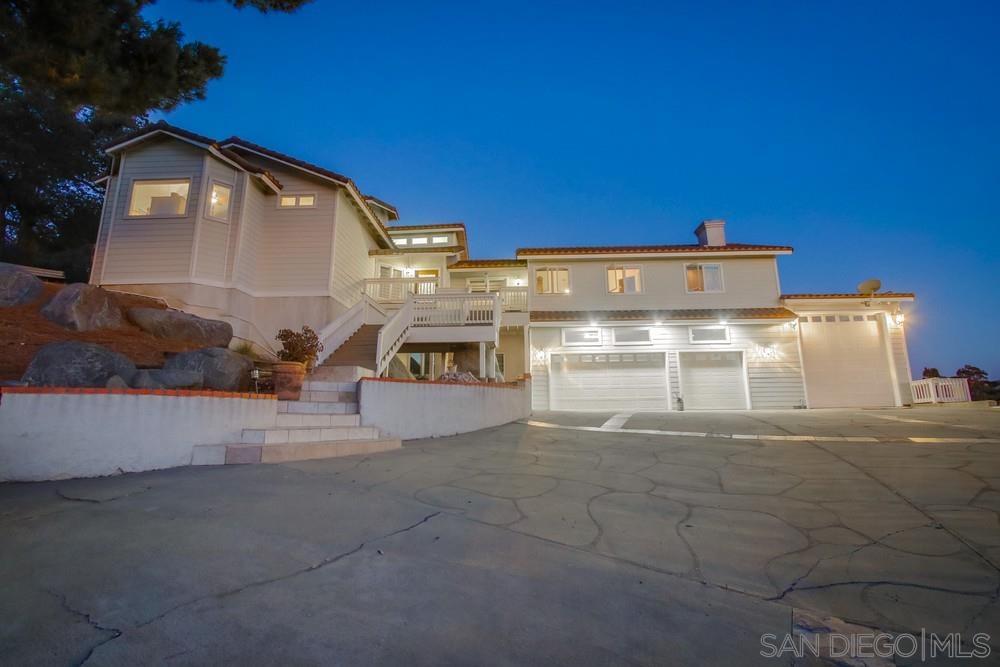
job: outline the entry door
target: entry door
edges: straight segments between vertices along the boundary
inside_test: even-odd
[[[685,410],[747,410],[746,389],[742,353],[738,351],[694,351],[679,353],[681,392]]]
[[[555,410],[590,410],[613,411],[638,410],[667,410],[667,394],[665,357],[663,353],[646,353],[616,352],[595,354],[587,353],[551,354],[551,371],[550,375],[551,407]]]
[[[884,334],[877,315],[853,315],[831,314],[800,318],[804,369],[810,407],[875,407],[896,405],[885,347]]]

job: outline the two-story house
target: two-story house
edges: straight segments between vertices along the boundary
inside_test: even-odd
[[[491,380],[531,374],[533,408],[540,410],[635,410],[736,409],[898,405],[909,402],[909,370],[901,305],[914,297],[903,293],[784,294],[779,281],[778,258],[792,253],[791,247],[730,242],[723,220],[704,221],[696,230],[696,243],[646,246],[520,248],[512,259],[470,259],[464,224],[400,225],[395,207],[361,191],[350,178],[235,137],[218,141],[160,123],[110,147],[111,165],[90,282],[110,288],[160,297],[177,308],[232,322],[236,337],[271,351],[276,330],[310,325],[321,333],[325,347],[322,365],[342,368],[348,376],[401,372],[432,379],[454,366]]]

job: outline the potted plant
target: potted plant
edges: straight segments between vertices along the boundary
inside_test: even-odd
[[[275,339],[282,344],[282,348],[278,353],[279,360],[273,367],[272,376],[278,400],[299,400],[305,375],[315,362],[323,347],[315,331],[304,325],[299,333],[288,329],[281,329]]]

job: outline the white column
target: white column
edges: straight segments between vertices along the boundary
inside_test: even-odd
[[[523,360],[524,364],[523,366],[525,374],[531,374],[531,350],[529,333],[529,329],[527,325],[522,326],[523,332]]]
[[[486,362],[486,373],[488,378],[494,382],[496,379],[496,349],[494,346],[490,346],[487,351]]]
[[[479,378],[482,379],[486,377],[486,342],[479,342]]]

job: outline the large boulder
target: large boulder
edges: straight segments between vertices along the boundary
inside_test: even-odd
[[[7,307],[22,305],[34,302],[43,292],[43,283],[38,278],[12,265],[0,263],[0,306]]]
[[[50,302],[41,310],[41,314],[51,321],[62,326],[79,331],[86,331],[107,328],[120,328],[125,321],[120,307],[111,293],[99,287],[83,283],[75,283],[62,288]]]
[[[387,371],[387,376],[391,378],[400,379],[415,379],[407,366],[398,356],[394,356],[390,361]]]
[[[112,377],[118,376],[127,383],[136,374],[136,367],[126,356],[96,344],[73,341],[65,341],[47,344],[36,353],[22,378],[22,382],[35,386],[85,387],[105,387]]]
[[[190,370],[173,370],[152,369],[148,370],[138,370],[131,383],[132,387],[142,389],[201,389],[204,384],[204,377],[200,371]]]
[[[228,391],[245,391],[250,385],[253,361],[242,355],[222,347],[211,347],[177,354],[167,360],[163,367],[163,371],[186,370],[202,372],[204,388]]]
[[[232,326],[227,322],[202,318],[182,311],[137,307],[128,309],[128,318],[139,327],[152,335],[162,338],[180,339],[208,347],[227,347],[233,336]]]

